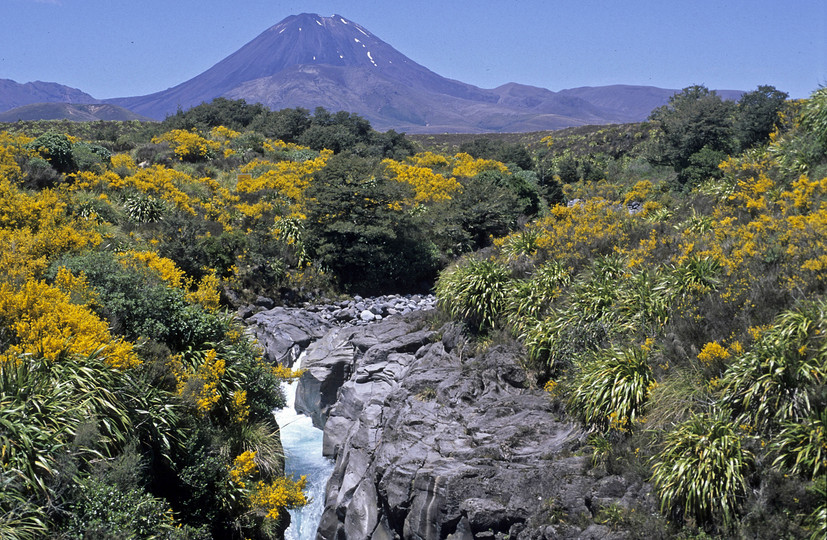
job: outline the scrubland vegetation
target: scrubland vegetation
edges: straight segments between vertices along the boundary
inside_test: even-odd
[[[557,164],[569,205],[552,207],[547,214],[494,241],[493,247],[468,256],[441,274],[435,290],[444,309],[476,332],[482,346],[514,338],[526,347],[526,367],[568,413],[589,429],[594,462],[614,474],[633,475],[652,482],[673,535],[696,537],[822,538],[826,537],[827,417],[827,303],[824,295],[827,282],[827,89],[820,89],[804,102],[777,100],[761,137],[741,125],[755,126],[740,117],[752,95],[738,105],[724,103],[701,88],[689,88],[653,115],[651,124],[631,136],[647,142],[617,156],[587,151],[609,142],[597,132],[571,135],[569,141],[547,140]],[[763,89],[769,100],[778,96]],[[600,177],[587,178],[597,168]]]
[[[259,106],[219,98],[159,123],[19,123],[0,126],[0,525],[3,538],[96,538],[114,534],[137,538],[278,538],[286,508],[303,504],[302,479],[284,479],[278,429],[270,412],[284,403],[278,383],[294,373],[265,363],[232,314],[232,308],[265,295],[287,304],[346,294],[424,291],[435,287],[443,312],[466,326],[480,348],[512,340],[524,346],[525,370],[568,415],[588,428],[593,466],[652,482],[664,517],[621,515],[642,531],[654,527],[684,536],[825,537],[827,454],[827,350],[824,295],[827,272],[827,89],[817,90],[808,100],[791,101],[772,87],[761,87],[734,105],[701,87],[689,87],[642,124],[580,128],[503,140],[478,136],[445,153],[392,132],[378,134],[358,115],[297,109],[272,112]]]

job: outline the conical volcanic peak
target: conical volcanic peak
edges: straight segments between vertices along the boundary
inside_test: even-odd
[[[617,99],[618,91],[603,92],[598,88],[580,95],[576,90],[566,93],[511,83],[489,90],[443,77],[410,59],[360,25],[337,14],[326,18],[309,12],[288,17],[270,28],[201,74],[172,88],[149,95],[105,100],[145,116],[158,119],[218,97],[261,103],[274,110],[297,107],[313,110],[317,107],[356,113],[368,119],[378,129],[394,129],[410,132],[448,132],[533,131],[579,125],[643,120],[652,109],[665,103],[674,91],[653,88],[654,92],[625,92]]]
[[[253,47],[257,50],[266,50],[272,60],[266,73],[262,73],[258,76],[268,76],[294,65],[329,65],[336,66],[385,68],[392,65],[394,61],[406,64],[409,60],[361,26],[338,15],[326,17],[306,13],[289,17],[266,31],[240,51],[252,52]]]

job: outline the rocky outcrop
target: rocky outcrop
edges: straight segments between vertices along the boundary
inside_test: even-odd
[[[647,486],[591,469],[589,456],[582,454],[585,435],[579,427],[560,418],[547,394],[529,389],[524,371],[518,366],[519,351],[502,346],[474,355],[458,330],[449,325],[436,332],[427,327],[423,314],[405,318],[395,317],[363,327],[336,328],[308,348],[298,394],[302,407],[325,431],[325,453],[335,458],[336,465],[328,486],[318,538],[362,539],[581,538],[629,538],[628,532],[616,531],[593,520],[600,508],[609,506],[654,508]]]
[[[312,342],[321,338],[330,330],[331,326],[327,321],[318,315],[303,309],[297,308],[273,307],[275,308],[260,311],[248,317],[245,322],[248,331],[257,341],[263,351],[264,358],[270,362],[292,367],[300,352]]]
[[[312,314],[331,325],[341,326],[364,325],[379,321],[385,318],[400,315],[404,316],[416,311],[429,310],[433,309],[437,303],[434,295],[405,294],[406,295],[387,295],[375,297],[362,297],[358,295],[349,299],[334,301],[325,298],[322,302],[306,303],[299,310],[295,308],[284,308],[292,311]],[[276,304],[275,299],[259,296],[252,305],[245,305],[238,310],[238,315],[243,319],[247,319],[256,314],[265,310],[272,310]],[[225,291],[225,294],[232,294],[232,291]]]

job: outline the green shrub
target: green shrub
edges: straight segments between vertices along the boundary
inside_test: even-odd
[[[725,528],[732,526],[736,521],[740,504],[747,492],[747,478],[753,465],[753,455],[743,445],[740,437],[726,410],[720,410],[707,415],[696,415],[666,434],[662,450],[653,457],[652,478],[661,501],[661,510],[669,515],[676,523],[681,524],[685,518],[692,518],[700,525],[710,526],[721,523]]]
[[[62,179],[62,175],[53,168],[50,163],[41,157],[33,157],[26,161],[22,168],[25,187],[41,190],[40,189],[55,187]]]
[[[60,134],[53,131],[48,131],[38,137],[26,146],[38,151],[42,157],[50,163],[54,169],[61,173],[69,173],[77,170],[72,151],[72,144],[69,140],[66,135]]]
[[[781,313],[771,328],[760,336],[753,348],[735,361],[727,370],[722,380],[725,403],[741,414],[741,422],[761,427],[788,422],[797,422],[805,418],[814,417],[816,412],[827,407],[827,393],[824,388],[827,377],[827,302],[822,299],[802,304],[799,308]]]
[[[441,274],[436,285],[436,294],[440,306],[454,318],[463,320],[473,329],[480,332],[493,329],[503,310],[507,299],[513,287],[512,279],[508,267],[495,261],[471,258]]]
[[[177,529],[170,507],[164,500],[156,498],[138,488],[126,489],[90,477],[78,482],[77,491],[69,508],[70,518],[64,530],[66,538],[79,540],[91,538],[120,538],[143,539],[163,537],[169,538],[174,537]]]
[[[569,410],[586,424],[604,430],[609,429],[623,431],[630,430],[636,419],[640,417],[648,397],[650,387],[655,380],[648,363],[646,353],[641,349],[636,347],[628,350],[612,350],[585,365],[576,377],[569,402]]]
[[[114,330],[129,340],[149,338],[167,345],[174,351],[180,351],[189,347],[198,349],[203,343],[221,340],[225,327],[220,315],[206,311],[199,305],[186,302],[184,290],[169,286],[150,270],[140,271],[121,264],[112,253],[104,252],[95,252],[87,254],[64,258],[53,266],[51,274],[56,273],[58,266],[65,266],[76,275],[83,271],[97,296],[97,305],[92,307],[104,318],[109,320]]]
[[[102,172],[104,165],[109,163],[111,159],[111,152],[106,148],[100,145],[83,142],[78,142],[72,146],[72,158],[78,170],[83,171],[87,171]]]

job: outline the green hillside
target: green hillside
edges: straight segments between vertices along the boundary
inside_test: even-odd
[[[649,537],[824,538],[827,456],[827,322],[827,89],[819,89],[807,100],[791,101],[772,87],[759,87],[734,105],[702,87],[689,87],[644,123],[503,136],[407,136],[377,132],[357,114],[291,109],[276,111],[220,98],[159,122],[18,122],[0,125],[0,538],[97,538],[118,534],[135,538],[279,538],[286,509],[304,504],[301,479],[284,478],[282,451],[272,410],[284,405],[279,383],[296,373],[267,363],[232,313],[261,296],[293,306],[350,295],[436,291],[441,311],[433,321],[460,321],[479,350],[504,342],[517,346],[529,380],[573,420],[587,427],[591,466],[653,484],[663,516],[637,516],[618,509],[599,514]]]

